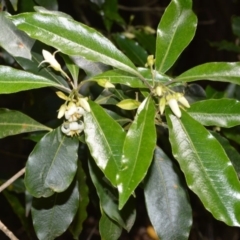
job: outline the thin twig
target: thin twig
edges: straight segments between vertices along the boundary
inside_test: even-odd
[[[10,185],[17,179],[22,176],[25,172],[25,168],[22,169],[8,180],[6,182],[0,186],[0,192],[1,192]]]
[[[5,235],[9,237],[9,239],[14,240],[18,240],[18,238],[4,225],[0,220],[0,230],[5,233]]]

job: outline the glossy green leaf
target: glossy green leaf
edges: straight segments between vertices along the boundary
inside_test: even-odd
[[[71,183],[74,177],[77,170],[77,158],[78,142],[77,138],[68,137],[62,134],[60,127],[47,134],[39,141],[30,155],[28,159],[26,167],[25,182],[27,190],[35,197],[48,197],[54,194],[54,192],[61,192],[67,189],[67,188]]]
[[[1,31],[0,40],[0,46],[3,48],[13,56],[19,56],[24,58],[31,59],[31,49],[34,43],[34,40],[30,38],[23,32],[18,30],[14,24],[7,18],[5,13],[4,12],[0,12],[0,33]]]
[[[99,226],[99,230],[101,237],[102,240],[118,240],[121,234],[122,230],[122,229],[115,221],[110,218],[103,212],[102,211],[102,215],[100,219]]]
[[[143,48],[136,42],[135,41],[125,37],[124,35],[119,34],[115,34],[114,36],[114,40],[115,40],[119,48],[137,65],[140,66],[144,66],[147,61],[148,54],[147,53],[145,49]]]
[[[237,84],[240,84],[240,76],[239,74],[240,62],[209,62],[211,63],[206,63],[195,67],[190,69],[178,76],[178,77],[174,79],[177,80],[181,82],[190,82],[200,80],[220,81],[221,82],[229,82]]]
[[[226,153],[231,161],[238,176],[239,179],[240,177],[240,155],[238,151],[233,147],[227,139],[218,133],[216,132],[211,131],[211,133],[220,143],[224,149]]]
[[[125,133],[121,126],[115,121],[104,111],[102,107],[95,103],[91,101],[89,101],[91,112],[84,114],[84,120],[85,128],[84,130],[86,137],[85,139],[90,151],[91,155],[94,159],[99,168],[103,171],[105,175],[110,181],[116,187],[116,175],[120,169],[121,163],[121,158],[123,145],[125,137]],[[112,137],[116,135],[118,137]]]
[[[239,144],[240,144],[240,126],[238,126],[231,128],[221,129],[221,133],[222,132],[224,136],[233,141]]]
[[[135,31],[134,34],[136,36],[137,40],[141,45],[143,47],[151,54],[154,54],[155,52],[156,47],[155,49],[156,38],[155,35],[144,33],[146,32],[140,31]]]
[[[65,17],[71,19],[73,19],[73,17],[66,13],[59,11],[49,10],[44,7],[40,6],[34,6],[34,10],[37,12],[42,13],[53,15]],[[45,0],[43,1],[47,1],[49,0]],[[55,0],[52,1],[55,2]]]
[[[52,196],[47,198],[33,198],[33,205],[31,210],[32,212],[33,223],[35,231],[39,240],[53,240],[60,235],[66,231],[73,219],[77,211],[79,204],[79,197],[78,186],[77,181],[73,181],[73,182],[67,190],[61,193],[56,193]]]
[[[82,231],[83,225],[82,227],[83,223],[84,222],[88,215],[87,211],[87,207],[89,202],[89,198],[88,193],[89,192],[88,187],[86,181],[86,175],[83,169],[80,161],[79,160],[77,175],[76,173],[76,178],[78,183],[79,199],[79,204],[77,212],[71,226],[70,230],[72,234],[74,239],[79,239],[79,236]]]
[[[186,240],[188,238],[191,227],[192,221],[192,214],[187,192],[185,187],[180,178],[180,174],[178,169],[173,163],[171,159],[158,147],[156,147],[154,155],[154,159],[146,177],[144,181],[144,192],[146,204],[147,209],[150,220],[160,240],[169,239]]]
[[[164,73],[173,65],[183,51],[191,41],[194,37],[197,23],[197,19],[195,15],[192,10],[192,0],[172,0],[166,9],[162,17],[157,30],[156,53],[156,61],[155,65],[158,72]]]
[[[119,195],[119,210],[123,207],[135,189],[145,176],[151,163],[154,149],[156,142],[156,131],[154,122],[155,114],[155,108],[153,102],[150,97],[144,100],[139,107],[135,118],[127,133],[124,143],[122,158],[122,166],[121,171],[117,175],[117,179]]]
[[[105,37],[95,30],[71,19],[63,17],[40,13],[24,13],[11,17],[19,29],[25,31],[29,36],[56,48],[67,55],[78,55],[92,61],[102,62],[104,63],[131,73],[135,75],[139,75],[133,63],[122,53]]]
[[[216,126],[223,127],[227,128],[235,126],[240,125],[240,102],[234,99],[208,99],[210,100],[206,100],[193,103],[189,109],[187,111],[194,119],[198,121],[202,124],[206,126]]]
[[[0,82],[1,86],[0,90],[0,94],[4,94],[13,93],[21,91],[40,88],[47,87],[55,87],[66,91],[70,90],[46,78],[30,73],[25,71],[19,70],[6,66],[0,66]]]
[[[3,138],[7,136],[14,135],[27,132],[42,131],[49,131],[52,129],[48,127],[41,124],[24,114],[18,111],[14,111],[6,109],[0,109],[0,138]]]
[[[207,210],[211,212],[215,218],[222,221],[231,226],[240,226],[240,217],[238,213],[240,210],[240,184],[236,173],[228,157],[220,144],[202,125],[192,118],[184,111],[182,111],[182,116],[180,119],[171,113],[170,109],[166,109],[167,120],[169,128],[170,140],[174,157],[178,160],[181,168],[185,175],[186,180],[189,187],[200,199]]]
[[[90,176],[97,191],[98,196],[100,200],[100,207],[102,210],[102,212],[105,212],[107,216],[129,232],[131,229],[135,221],[136,217],[136,213],[134,199],[132,198],[127,202],[123,209],[119,210],[118,207],[118,196],[117,189],[112,187],[103,174],[92,160],[90,158],[89,163]]]

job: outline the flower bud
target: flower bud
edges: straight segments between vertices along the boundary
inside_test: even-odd
[[[181,118],[181,112],[176,99],[175,98],[171,98],[168,100],[168,104],[170,107],[175,116],[178,116],[176,117]]]
[[[63,117],[67,108],[68,107],[64,104],[62,105],[61,106],[59,110],[57,118],[59,119]]]
[[[177,99],[179,103],[180,102],[184,107],[189,108],[190,108],[190,106],[187,100],[184,96],[182,96]]]
[[[69,100],[69,99],[63,92],[59,91],[56,92],[56,93],[58,97],[64,100]]]
[[[115,86],[110,82],[106,79],[100,79],[96,80],[99,85],[105,88],[115,88]]]
[[[85,99],[87,98],[78,98],[78,102],[81,107],[88,112],[91,112],[90,106],[87,100]]]
[[[162,91],[163,93],[162,88],[161,86],[157,86],[155,89],[157,96],[161,97],[162,95]]]
[[[125,99],[123,100],[116,104],[116,105],[122,109],[127,110],[132,110],[138,108],[140,104],[141,103],[133,99]]]
[[[159,110],[161,115],[162,115],[165,109],[166,104],[166,100],[163,96],[159,101]]]

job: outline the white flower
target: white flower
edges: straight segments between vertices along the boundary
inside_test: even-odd
[[[67,136],[71,136],[78,135],[83,131],[84,127],[84,125],[82,121],[78,122],[67,122],[63,123],[63,124],[61,128],[62,132],[66,134]]]
[[[59,110],[57,118],[59,119],[63,117],[66,111],[67,107],[64,103],[63,106],[62,104]]]
[[[157,96],[161,97],[163,93],[163,90],[161,86],[157,86],[155,89]]]
[[[50,64],[50,68],[51,66],[54,70],[62,72],[62,69],[60,65],[55,58],[55,55],[57,51],[52,54],[46,50],[43,49],[42,52],[44,59],[39,65],[38,67],[44,63],[48,63]]]
[[[85,111],[82,107],[77,107],[75,103],[71,102],[68,105],[67,110],[65,112],[65,116],[66,120],[68,120],[70,122],[74,122],[81,118]]]

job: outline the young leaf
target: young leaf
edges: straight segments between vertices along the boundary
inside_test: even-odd
[[[155,147],[156,141],[156,131],[154,123],[155,113],[155,108],[150,96],[143,101],[139,107],[135,118],[133,122],[128,131],[124,144],[122,158],[122,167],[121,171],[117,175],[117,179],[119,195],[119,210],[124,206],[128,199],[135,189],[145,176],[152,160],[153,152]]]
[[[202,124],[206,126],[216,126],[228,128],[239,125],[240,111],[240,102],[234,99],[208,99],[210,100],[206,100],[193,103],[189,109],[187,111],[193,118]]]
[[[51,128],[48,127],[41,124],[24,114],[20,112],[6,109],[0,109],[0,138],[3,138],[7,136],[14,135],[22,133],[38,131],[51,131]]]
[[[55,48],[68,55],[78,55],[92,61],[102,62],[138,76],[140,76],[133,63],[121,52],[106,38],[101,34],[95,30],[85,25],[65,17],[41,13],[24,13],[11,17],[14,23],[20,30],[25,31],[29,36]]]
[[[183,73],[176,78],[174,79],[179,81],[180,82],[190,82],[200,80],[208,80],[212,81],[229,82],[234,83],[239,85],[240,83],[240,76],[239,74],[240,62],[209,62],[211,63],[206,63],[192,68]]]
[[[174,157],[178,160],[181,168],[185,175],[187,183],[190,189],[198,195],[206,209],[210,211],[216,219],[220,220],[231,226],[240,226],[240,217],[238,213],[240,210],[240,184],[236,173],[231,163],[221,145],[202,125],[192,118],[184,111],[182,111],[182,116],[180,119],[173,115],[169,109],[167,109],[166,114],[169,128],[170,140]]]
[[[191,207],[189,201],[187,192],[179,176],[179,171],[173,163],[163,151],[158,147],[156,147],[154,155],[154,159],[146,177],[144,181],[144,192],[146,204],[147,209],[150,220],[159,238],[163,240],[166,239],[188,239],[189,234],[192,222],[192,218]]]
[[[86,183],[86,175],[83,169],[80,161],[79,160],[77,175],[76,173],[76,178],[78,183],[79,199],[79,204],[77,212],[73,221],[71,225],[70,230],[72,234],[74,239],[79,239],[79,236],[82,231],[83,226],[82,225],[84,221],[87,217],[88,216],[87,209],[86,209],[88,205],[89,201],[88,192],[88,187]]]
[[[32,215],[34,228],[36,232],[37,236],[39,240],[53,240],[60,235],[66,231],[73,219],[77,211],[79,204],[79,197],[78,186],[77,181],[73,181],[71,185],[69,186],[67,190],[61,193],[56,193],[52,196],[47,198],[33,198]]]
[[[172,0],[168,7],[166,9],[162,17],[157,30],[156,53],[156,61],[155,65],[158,72],[164,73],[173,65],[183,50],[184,50],[194,37],[197,23],[197,19],[195,15],[192,10],[192,0]]]
[[[102,211],[102,215],[99,224],[99,229],[101,237],[101,239],[106,240],[118,240],[121,234],[122,230],[122,229],[115,221],[110,218],[103,212]]]
[[[0,82],[1,86],[0,90],[0,94],[6,94],[13,93],[26,90],[41,88],[46,87],[55,87],[63,90],[68,92],[70,91],[69,89],[54,82],[46,78],[25,71],[19,70],[6,66],[0,66]]]
[[[89,101],[91,112],[87,112],[84,117],[84,122],[85,126],[84,130],[86,137],[85,139],[90,151],[91,155],[94,159],[99,168],[103,171],[105,175],[115,187],[116,185],[116,176],[119,171],[121,164],[121,158],[123,145],[125,137],[125,133],[121,126],[115,121],[97,104],[91,101]]]
[[[3,48],[13,56],[23,57],[24,58],[31,59],[31,49],[34,43],[34,40],[27,36],[27,34],[23,32],[18,30],[14,24],[8,19],[5,12],[0,12],[0,30],[1,34],[0,39],[0,46]]]
[[[110,185],[102,173],[93,161],[90,158],[89,163],[89,165],[90,175],[100,200],[100,207],[105,214],[111,219],[116,222],[120,226],[127,230],[129,232],[131,229],[135,221],[136,217],[136,212],[133,199],[132,197],[126,204],[123,209],[119,210],[118,209],[118,203],[117,198],[118,200],[117,190]]]
[[[25,182],[27,190],[35,197],[48,197],[54,194],[54,192],[61,192],[65,190],[71,183],[75,175],[77,168],[77,158],[78,142],[77,138],[71,138],[66,136],[61,133],[60,127],[47,134],[39,141],[30,155],[28,159],[26,167]]]

